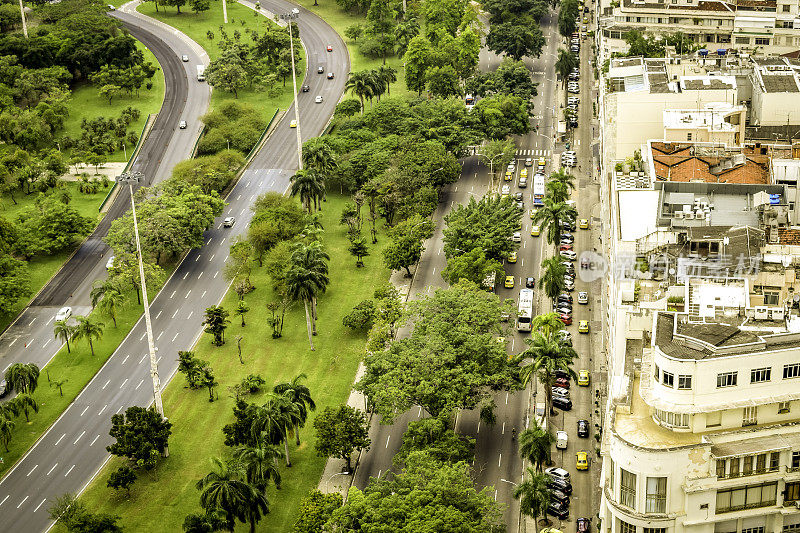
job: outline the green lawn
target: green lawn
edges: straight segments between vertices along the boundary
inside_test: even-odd
[[[122,93],[114,98],[110,103],[107,99],[99,96],[97,86],[87,83],[79,85],[73,90],[72,95],[68,102],[70,113],[65,121],[63,133],[75,139],[79,138],[81,134],[80,126],[83,119],[94,119],[101,116],[108,118],[117,118],[123,109],[130,107],[138,109],[141,113],[140,118],[129,126],[129,130],[140,136],[148,114],[157,113],[161,107],[165,91],[163,71],[159,68],[151,80],[154,86],[150,91],[143,87],[140,91],[139,96]],[[130,158],[133,147],[128,147],[127,152],[120,150],[108,156],[108,161],[127,161],[126,155]],[[145,60],[158,67],[158,62],[153,54],[137,40],[137,47],[143,52]]]
[[[136,294],[131,290],[127,295],[127,306],[117,317],[118,327],[114,328],[112,319],[96,311],[91,314],[106,325],[102,339],[94,342],[95,355],[92,356],[87,342],[83,340],[71,344],[71,354],[64,346],[41,372],[37,388],[34,395],[39,407],[39,413],[31,413],[31,422],[26,422],[24,415],[16,418],[16,426],[9,446],[10,452],[3,452],[4,461],[0,466],[1,477],[40,437],[55,421],[70,404],[107,360],[139,319],[142,313],[143,307],[136,304]],[[63,398],[56,387],[49,386],[48,380],[58,381],[67,380],[62,386]],[[158,291],[158,286],[147,291],[154,298]]]
[[[331,195],[324,207],[322,222],[326,230],[323,238],[330,257],[331,284],[319,303],[318,336],[314,338],[316,352],[309,349],[303,308],[300,304],[287,313],[283,339],[272,340],[266,305],[272,297],[267,275],[256,267],[252,280],[257,289],[245,298],[251,310],[246,316],[247,326],[242,328],[236,316],[226,333],[227,344],[214,348],[205,334],[196,347],[197,356],[210,362],[219,383],[217,401],[209,404],[207,390],[187,390],[184,375],[177,375],[164,392],[165,411],[174,425],[169,458],[158,467],[155,479],[146,474],[137,481],[130,498],[106,488],[107,475],[123,463],[116,459],[111,461],[81,497],[90,509],[120,515],[122,525],[129,531],[179,531],[185,515],[199,510],[199,494],[193,484],[210,470],[210,457],[226,457],[229,449],[223,445],[222,426],[232,420],[233,401],[227,389],[252,372],[262,375],[270,386],[305,372],[308,376],[307,383],[317,404],[317,411],[346,402],[359,361],[363,358],[365,338],[342,326],[342,318],[360,301],[371,296],[375,287],[385,282],[389,273],[383,265],[381,250],[386,241],[385,233],[379,234],[379,245],[370,246],[370,256],[365,259],[366,268],[356,269],[354,258],[346,251],[347,239],[344,228],[337,223],[346,197]],[[280,533],[291,530],[301,497],[318,484],[326,460],[315,455],[313,444],[313,414],[301,433],[302,443],[299,449],[291,442],[292,469],[282,468],[283,489],[268,491],[271,513],[259,524],[258,531]],[[243,335],[244,366],[238,362],[235,336]],[[230,291],[221,304],[230,311],[235,307],[236,295]],[[239,524],[237,530],[244,531],[246,526]]]
[[[29,269],[31,280],[32,295],[37,293],[57,271],[72,252],[71,250],[50,256],[33,258],[29,263]],[[83,215],[99,221],[101,216],[98,212],[99,205],[108,193],[108,189],[100,188],[96,194],[86,194],[78,192],[78,182],[62,182],[71,195],[70,205],[79,211]],[[25,208],[33,205],[38,194],[25,195],[15,191],[16,206],[8,194],[0,196],[0,216],[10,221],[15,220],[19,212]],[[29,299],[22,299],[15,305],[13,311],[7,314],[0,314],[0,333],[4,330],[29,303]]]
[[[219,28],[223,25],[222,5],[214,3],[211,10],[197,14],[183,8],[179,15],[173,7],[159,7],[159,12],[155,12],[155,5],[151,1],[138,5],[137,11],[162,21],[180,30],[204,48],[212,60],[218,57],[220,53],[218,45],[220,34]],[[274,24],[265,17],[248,8],[230,0],[227,4],[229,24],[223,29],[231,37],[236,29],[240,32],[244,41],[251,42],[244,30],[262,31],[266,24]],[[266,117],[271,117],[277,108],[282,109],[288,108],[292,101],[293,91],[291,80],[287,80],[286,86],[279,96],[272,98],[262,91],[248,90],[240,91],[238,100],[252,105]],[[220,90],[213,90],[211,100],[211,108],[223,101],[233,99],[233,94]],[[305,67],[305,59],[296,65],[299,86],[302,80]],[[208,39],[207,34],[210,30],[214,35],[214,39]]]
[[[330,0],[324,0],[314,7],[314,0],[294,0],[299,4],[318,15],[337,31],[347,45],[350,56],[352,72],[376,68],[384,63],[381,59],[371,59],[358,52],[358,44],[344,36],[344,30],[349,26],[356,23],[364,23],[366,19],[364,15],[344,11],[334,2]],[[405,81],[405,74],[402,59],[395,56],[387,58],[386,64],[394,68],[397,72],[397,81],[390,88],[390,94],[400,96],[413,93],[406,88]]]

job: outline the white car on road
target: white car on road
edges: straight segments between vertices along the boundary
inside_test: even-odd
[[[556,434],[556,449],[566,449],[568,445],[568,436],[567,432],[563,431],[558,431]]]
[[[72,315],[72,308],[67,306],[62,308],[56,313],[55,317],[55,321],[59,321],[66,320]]]

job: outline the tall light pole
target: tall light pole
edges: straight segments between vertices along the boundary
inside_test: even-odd
[[[286,21],[290,39],[290,51],[291,59],[292,77],[294,92],[294,98],[295,116],[297,145],[298,169],[302,171],[302,146],[299,115],[298,98],[296,79],[294,53],[293,45],[292,24],[292,20],[299,17],[299,10],[295,9],[291,12],[282,14],[280,17]]]
[[[154,403],[157,411],[163,418],[164,416],[159,375],[157,365],[149,306],[142,255],[141,250],[132,184],[139,184],[143,177],[142,172],[126,172],[117,177],[117,181],[121,184],[128,184],[132,208],[135,240],[136,244],[144,310],[147,337],[150,360],[151,374],[153,382]]]
[[[20,9],[22,26],[24,36],[27,40],[28,36],[27,25],[26,18],[24,10],[23,0],[19,0],[19,5]]]

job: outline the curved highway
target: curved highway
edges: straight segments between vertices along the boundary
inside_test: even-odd
[[[0,513],[4,517],[4,530],[32,532],[47,530],[52,524],[48,517],[47,508],[55,497],[65,493],[82,491],[108,459],[105,447],[113,441],[108,434],[111,415],[134,405],[149,405],[152,401],[152,389],[145,337],[144,321],[140,320],[104,366],[50,429],[0,482]],[[284,192],[297,165],[295,130],[288,127],[295,111],[291,108],[259,152],[227,198],[228,206],[212,228],[206,232],[204,246],[189,253],[151,304],[155,342],[159,352],[159,371],[164,385],[177,371],[176,351],[190,349],[202,332],[201,322],[204,308],[221,301],[229,285],[221,274],[230,244],[235,237],[245,232],[250,215],[250,205],[257,195],[269,191]],[[304,140],[322,132],[341,95],[349,68],[349,59],[344,44],[333,29],[312,13],[301,8],[298,23],[302,39],[309,56],[307,82],[312,90],[299,96],[301,130]],[[295,5],[280,0],[264,0],[261,9],[275,13],[289,12]],[[238,220],[233,228],[221,228],[221,218],[234,215]],[[318,64],[336,74],[334,81],[315,73]],[[323,102],[315,105],[314,97],[323,95]],[[190,87],[198,83],[190,77],[188,81]],[[334,51],[326,52],[327,45],[332,45]],[[49,328],[46,337],[53,336]]]

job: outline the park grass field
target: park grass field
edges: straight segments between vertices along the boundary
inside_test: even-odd
[[[195,482],[209,471],[212,457],[228,458],[229,450],[223,443],[222,426],[232,421],[234,400],[228,389],[249,374],[259,374],[266,379],[268,390],[276,383],[290,380],[301,372],[307,374],[306,382],[318,407],[301,432],[301,447],[289,444],[292,468],[281,467],[283,486],[280,491],[271,488],[268,493],[271,511],[257,527],[257,531],[281,533],[291,530],[302,497],[318,485],[326,459],[317,456],[314,450],[313,417],[326,407],[346,402],[358,364],[364,354],[365,336],[342,326],[342,319],[357,303],[372,296],[374,289],[387,281],[389,272],[383,265],[381,250],[386,242],[385,232],[379,234],[377,245],[370,245],[370,256],[365,257],[365,268],[355,268],[355,258],[348,253],[345,228],[337,223],[346,197],[330,194],[320,217],[324,227],[323,241],[330,256],[330,286],[318,303],[318,335],[314,337],[315,351],[309,349],[303,306],[297,303],[287,314],[282,339],[272,339],[268,319],[271,315],[266,306],[273,298],[268,277],[262,269],[255,267],[251,279],[257,289],[244,298],[251,310],[245,316],[246,326],[242,327],[239,317],[231,316],[231,323],[226,332],[226,345],[213,347],[207,334],[202,337],[195,348],[197,357],[210,362],[218,382],[216,402],[209,403],[207,390],[186,389],[184,375],[176,375],[164,392],[164,409],[174,426],[170,444],[170,456],[159,465],[152,476],[144,473],[133,487],[129,498],[106,487],[108,475],[124,462],[114,457],[94,480],[81,499],[93,512],[105,512],[121,516],[120,522],[128,531],[179,531],[185,515],[200,510]],[[230,290],[221,304],[230,311],[236,307],[237,295]],[[238,361],[236,335],[242,335],[243,365]],[[257,403],[264,393],[246,399]]]

